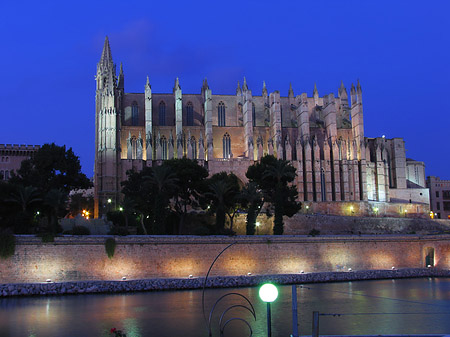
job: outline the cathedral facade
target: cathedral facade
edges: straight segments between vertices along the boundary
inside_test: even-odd
[[[235,173],[244,183],[246,169],[267,154],[291,161],[297,172],[296,184],[299,194],[299,200],[320,210],[322,205],[327,205],[327,212],[341,214],[349,203],[358,207],[363,215],[390,202],[417,204],[417,213],[428,213],[423,162],[407,161],[403,139],[367,138],[364,133],[362,90],[359,82],[351,87],[350,96],[342,83],[336,97],[333,93],[320,97],[316,86],[311,97],[304,93],[295,96],[291,86],[286,97],[281,96],[279,91],[269,92],[264,82],[261,93],[252,93],[244,78],[242,86],[238,82],[236,93],[232,95],[214,95],[205,78],[198,94],[183,93],[178,77],[175,81],[172,93],[153,93],[148,76],[143,93],[126,93],[124,87],[124,73],[121,63],[118,77],[112,57],[109,42],[106,37],[96,76],[96,126],[94,187],[95,191],[95,217],[104,214],[106,210],[117,207],[120,202],[120,183],[127,179],[126,172],[131,169],[140,170],[145,166],[157,165],[163,160],[185,157],[198,160],[200,164],[206,166],[211,174],[223,171]],[[408,162],[416,163],[422,171],[417,176],[407,174],[418,170],[408,169]]]

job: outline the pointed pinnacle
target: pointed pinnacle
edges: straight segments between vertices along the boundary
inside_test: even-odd
[[[357,89],[358,93],[361,93],[362,91],[361,86],[358,78],[357,80]]]
[[[291,96],[292,95],[293,97],[294,94],[292,86],[292,82],[291,84],[290,82],[289,91],[288,95]]]
[[[180,86],[179,82],[179,78],[177,77],[175,81],[174,87],[173,89],[174,91],[180,89],[181,89]]]
[[[267,89],[265,81],[263,81],[263,91],[262,89],[263,95],[266,94],[267,96]]]
[[[318,91],[316,83],[315,82],[314,87],[313,95],[317,95],[316,94],[318,95]]]
[[[245,91],[248,90],[247,82],[246,81],[246,77],[244,76],[243,86],[243,90]]]
[[[345,87],[343,81],[341,80],[340,90],[345,90]]]
[[[121,61],[120,63],[120,72],[119,73],[123,75],[123,65]]]
[[[149,80],[149,76],[147,76],[146,82],[146,86],[150,86]]]
[[[104,45],[101,57],[100,62],[105,64],[108,63],[113,63],[110,47],[109,42],[108,36],[106,36],[105,39]]]
[[[239,94],[241,92],[240,83],[238,80],[237,85],[236,94]]]
[[[354,94],[355,92],[355,87],[353,83],[352,82],[351,89],[351,93]]]
[[[203,88],[205,89],[209,89],[209,85],[208,84],[206,76],[203,82]]]

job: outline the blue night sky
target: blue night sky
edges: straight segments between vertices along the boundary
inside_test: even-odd
[[[341,79],[349,91],[352,82],[360,79],[363,91],[365,136],[403,137],[406,142],[407,157],[426,162],[426,174],[450,179],[449,127],[450,123],[450,38],[449,1],[294,1],[148,1],[2,1],[0,8],[1,47],[0,62],[2,67],[0,96],[1,106],[0,143],[40,144],[51,142],[72,147],[81,160],[83,170],[90,178],[93,174],[94,156],[95,75],[105,36],[109,36],[114,62],[124,64],[126,92],[142,92],[148,74],[154,92],[171,92],[175,77],[179,76],[183,93],[199,93],[203,78],[207,77],[213,93],[234,94],[237,81],[245,76],[254,95],[260,95],[264,79],[269,91],[279,90],[286,97],[290,81],[296,95],[306,91],[310,97],[316,82],[320,95],[337,92]]]

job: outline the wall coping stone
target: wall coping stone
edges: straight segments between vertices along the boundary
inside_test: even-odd
[[[323,235],[314,237],[303,235],[287,235],[277,236],[273,235],[241,236],[196,236],[184,235],[174,236],[164,235],[156,236],[150,235],[146,236],[142,235],[117,236],[109,235],[98,235],[80,236],[64,235],[55,237],[53,242],[43,243],[41,238],[33,235],[16,235],[16,244],[23,245],[68,245],[72,244],[83,245],[103,245],[107,238],[114,238],[117,244],[123,245],[130,244],[152,244],[156,245],[167,244],[230,244],[234,242],[241,243],[271,244],[284,243],[297,243],[324,242],[328,243],[337,242],[409,242],[450,240],[450,234],[430,235],[397,235],[387,234],[385,235]]]

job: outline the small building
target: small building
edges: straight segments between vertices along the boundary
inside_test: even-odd
[[[440,219],[450,219],[450,180],[442,180],[438,177],[432,176],[428,176],[427,179],[426,184],[429,189],[430,197],[430,207],[433,217]]]
[[[7,180],[11,177],[11,173],[20,169],[22,161],[31,158],[34,154],[41,146],[37,145],[0,144],[0,179]]]

